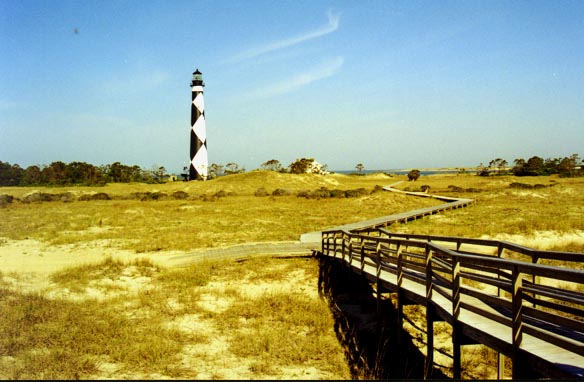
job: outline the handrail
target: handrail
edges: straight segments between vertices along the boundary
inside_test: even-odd
[[[523,337],[527,335],[552,344],[569,352],[584,356],[584,291],[584,271],[560,266],[545,265],[508,258],[501,258],[502,248],[510,252],[539,258],[562,260],[565,252],[541,251],[503,241],[429,235],[400,234],[378,229],[380,236],[342,230],[326,231],[322,233],[322,254],[328,256],[331,252],[333,242],[335,248],[350,249],[348,265],[356,267],[355,271],[362,273],[368,270],[366,264],[372,264],[370,271],[373,276],[399,288],[403,286],[404,278],[425,286],[425,304],[437,308],[448,322],[459,322],[461,311],[471,311],[489,320],[510,328],[509,337],[506,341],[511,344],[512,356],[521,350],[525,352]],[[467,244],[488,248],[498,248],[497,255],[465,251],[460,251],[460,246]],[[582,261],[584,254],[571,252],[565,261]],[[441,243],[455,243],[458,250],[446,247]],[[499,288],[507,291],[509,296],[499,295]],[[343,250],[342,257],[336,251],[333,256],[346,258]],[[450,307],[446,309],[442,301],[449,301]],[[542,279],[556,286],[541,284]],[[570,283],[576,287],[571,290],[566,284]],[[538,309],[533,309],[534,304],[538,305]]]

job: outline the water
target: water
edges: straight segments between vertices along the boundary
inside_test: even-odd
[[[330,172],[342,174],[366,174],[381,173],[385,173],[395,175],[407,175],[410,170],[392,169],[387,170],[364,170],[359,173],[357,170],[335,170]],[[420,170],[420,175],[444,174],[455,174],[459,172],[458,170]]]

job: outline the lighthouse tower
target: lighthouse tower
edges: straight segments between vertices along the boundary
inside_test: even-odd
[[[193,78],[191,83],[192,93],[191,118],[190,145],[190,157],[189,180],[206,180],[208,173],[208,159],[206,141],[206,131],[203,92],[204,83],[202,77],[202,73],[197,69],[193,74]]]

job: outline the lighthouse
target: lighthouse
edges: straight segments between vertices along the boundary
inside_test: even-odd
[[[198,68],[193,74],[191,85],[192,91],[191,119],[190,142],[190,157],[189,180],[206,180],[208,173],[208,160],[206,140],[206,130],[203,93],[204,84],[201,73]]]

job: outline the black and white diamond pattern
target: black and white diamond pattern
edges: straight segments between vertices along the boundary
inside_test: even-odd
[[[193,177],[193,169],[195,173],[193,178],[206,180],[208,174],[208,158],[206,144],[206,130],[204,109],[203,86],[193,86],[192,89],[193,95],[191,119],[192,126],[191,141],[191,180]]]

